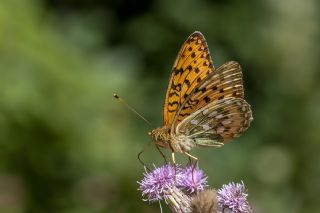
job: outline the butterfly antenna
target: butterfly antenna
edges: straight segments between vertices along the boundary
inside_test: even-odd
[[[123,104],[130,110],[135,114],[142,119],[149,125],[152,127],[152,124],[144,117],[133,108],[128,104],[121,98],[116,94],[114,92],[113,97],[115,98],[121,102]]]

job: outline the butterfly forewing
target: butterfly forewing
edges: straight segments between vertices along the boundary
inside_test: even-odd
[[[203,146],[209,146],[214,145],[218,142],[224,143],[233,138],[238,136],[248,128],[252,119],[252,115],[251,110],[249,104],[244,100],[240,98],[229,97],[224,99],[214,101],[202,108],[193,113],[181,122],[178,125],[175,132],[175,136],[183,135],[187,138],[193,140],[196,145]]]
[[[213,65],[208,49],[206,42],[203,36],[200,32],[194,32],[187,40],[182,46],[173,67],[169,82],[164,105],[163,119],[164,125],[170,125],[174,119],[177,114],[177,112],[186,98],[191,94],[194,89],[198,87],[199,83],[208,76],[208,74],[214,71]],[[179,115],[180,119],[186,116],[188,116],[181,113]]]

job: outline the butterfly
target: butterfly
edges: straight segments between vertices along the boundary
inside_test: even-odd
[[[169,80],[163,108],[163,126],[152,130],[149,134],[157,146],[170,149],[174,160],[174,153],[177,152],[185,154],[197,160],[197,159],[188,152],[195,147],[221,147],[228,141],[239,136],[248,129],[253,118],[250,106],[244,99],[244,95],[242,73],[240,65],[234,61],[227,62],[215,70],[205,38],[200,32],[196,31],[189,36],[182,46],[174,63]]]

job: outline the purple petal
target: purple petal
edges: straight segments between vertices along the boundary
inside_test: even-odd
[[[177,186],[185,190],[190,193],[194,193],[194,192],[203,190],[207,185],[207,177],[202,170],[201,171],[198,167],[194,167],[193,165],[189,165],[184,168],[180,169],[179,174],[177,177]]]

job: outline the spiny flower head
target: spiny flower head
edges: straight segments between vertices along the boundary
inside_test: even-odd
[[[220,190],[218,190],[217,195],[219,205],[223,208],[228,208],[233,211],[231,212],[238,213],[253,213],[253,212],[247,200],[247,196],[248,196],[245,192],[245,187],[243,182],[239,183],[234,183],[232,182],[228,184],[224,184]]]
[[[179,171],[179,178],[177,179],[177,183],[178,187],[183,189],[187,191],[187,192],[191,194],[198,191],[202,191],[207,185],[207,177],[202,170],[200,170],[197,166],[191,165],[189,165],[184,168],[181,168]]]
[[[191,205],[190,210],[191,208],[191,213],[217,213],[221,211],[218,211],[218,204],[216,191],[213,189],[206,189],[204,190],[194,194],[192,197],[191,201]]]
[[[168,164],[166,164],[153,170],[148,172],[145,168],[144,176],[143,180],[137,183],[139,183],[139,189],[142,193],[142,196],[145,197],[144,201],[148,201],[152,202],[162,200],[167,192],[175,186],[175,169],[172,165]]]

